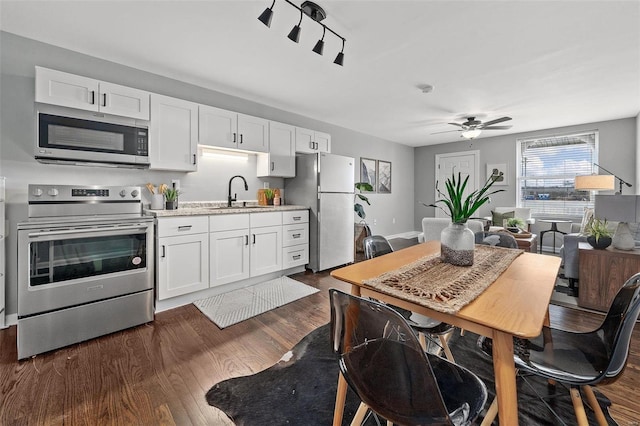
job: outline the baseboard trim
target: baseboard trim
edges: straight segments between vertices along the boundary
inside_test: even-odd
[[[396,234],[395,234],[384,237],[388,239],[401,238],[409,239],[411,238],[415,238],[419,235],[420,231],[410,231],[402,233]]]

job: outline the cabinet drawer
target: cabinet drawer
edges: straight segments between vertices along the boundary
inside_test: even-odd
[[[211,232],[228,231],[240,229],[244,229],[249,228],[249,214],[222,214],[218,215],[213,215],[209,216],[209,231]]]
[[[250,213],[250,227],[252,228],[256,227],[275,226],[282,225],[282,212],[268,212],[264,213]]]
[[[185,217],[157,218],[158,226],[158,237],[185,235],[201,233],[208,233],[208,216],[183,216]]]
[[[308,243],[299,245],[288,247],[283,248],[283,269],[285,269],[308,264],[309,258]]]
[[[283,225],[283,247],[285,247],[302,244],[308,244],[309,225],[307,222],[302,224]]]
[[[289,224],[302,223],[309,223],[309,210],[297,210],[295,211],[286,211],[282,212],[283,218],[283,224],[285,225]]]

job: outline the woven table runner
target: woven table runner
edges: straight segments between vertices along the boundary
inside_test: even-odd
[[[520,250],[476,244],[474,254],[474,262],[472,266],[456,266],[440,261],[440,252],[422,258],[401,268],[383,274],[373,279],[365,280],[364,284],[373,288],[383,293],[413,302],[440,312],[455,314],[463,307],[472,301],[496,280],[524,250]]]

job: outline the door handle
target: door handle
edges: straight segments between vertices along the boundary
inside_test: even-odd
[[[245,246],[248,246],[249,242],[249,238],[248,235],[243,236],[245,237]]]
[[[90,104],[95,104],[95,91],[92,90],[90,93],[91,93],[91,97]]]
[[[191,229],[192,227],[192,225],[185,225],[183,226],[178,226],[178,231],[186,231]]]
[[[107,95],[105,92],[103,95],[103,105],[101,106],[106,107],[107,105]]]
[[[314,149],[314,142],[310,141],[310,142],[309,146],[310,144],[310,149]]]
[[[295,234],[292,234],[292,238],[296,239],[301,237],[301,234],[299,233]]]
[[[294,255],[293,258],[293,260],[297,260],[300,259],[301,255]]]
[[[252,234],[252,244],[254,244],[255,246],[256,240],[256,234]]]
[[[193,154],[193,163],[195,166],[196,162],[196,154]]]
[[[294,216],[293,219],[294,221],[298,221],[301,220],[301,216]]]
[[[236,142],[237,137],[235,131],[233,134],[232,132],[233,138],[233,143],[237,143]]]
[[[274,162],[271,162],[271,171],[274,171]]]
[[[166,252],[165,245],[162,245],[162,252],[161,257],[164,258],[166,257]]]
[[[240,134],[240,144],[244,143],[243,142],[243,134]]]

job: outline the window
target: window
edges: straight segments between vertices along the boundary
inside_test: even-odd
[[[552,136],[518,140],[517,182],[519,207],[531,208],[532,215],[545,216],[582,216],[585,207],[593,207],[594,201],[593,194],[589,191],[576,191],[574,185],[575,176],[591,174],[595,171],[593,163],[597,162],[598,138],[598,131],[591,131],[577,134]]]

